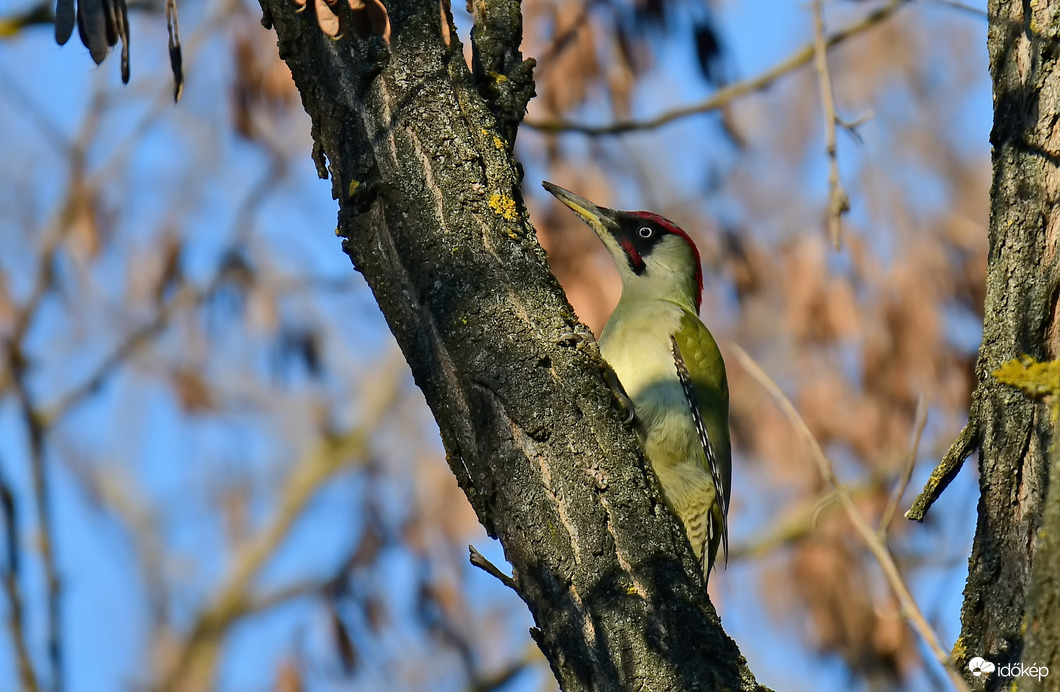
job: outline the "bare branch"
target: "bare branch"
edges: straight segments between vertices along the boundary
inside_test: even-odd
[[[910,449],[906,457],[901,476],[895,489],[881,518],[878,530],[881,538],[885,538],[896,513],[898,505],[909,483],[916,460],[922,435],[927,419],[927,409],[925,400],[922,395],[918,401],[914,422],[914,435]]]
[[[932,472],[923,489],[904,516],[908,519],[922,523],[928,510],[957,475],[966,459],[975,449],[979,442],[978,422],[973,405],[973,410],[969,420],[943,458]]]
[[[367,453],[367,441],[364,430],[360,428],[341,439],[326,442],[293,465],[291,474],[284,483],[282,496],[278,499],[275,512],[249,542],[237,551],[227,575],[209,605],[200,613],[159,686],[160,690],[209,689],[217,654],[217,645],[234,621],[247,612],[247,596],[256,577],[284,540],[294,522],[319,488],[350,458],[361,458]]]
[[[308,579],[301,581],[293,582],[279,587],[275,587],[267,592],[252,594],[243,599],[239,613],[240,617],[263,612],[287,603],[294,600],[320,594],[327,584],[328,580]]]
[[[3,95],[11,100],[12,104],[32,122],[34,123],[45,139],[60,155],[68,157],[71,153],[71,143],[53,119],[41,108],[33,97],[25,92],[15,80],[11,78],[6,70],[0,68],[0,85]]]
[[[30,455],[30,466],[37,520],[38,537],[45,582],[47,622],[45,637],[52,689],[56,692],[62,690],[62,660],[60,603],[61,599],[61,587],[56,565],[50,504],[50,494],[47,471],[45,467],[45,441],[46,425],[40,416],[26,382],[27,364],[19,342],[9,342],[5,350],[8,369],[26,430]]]
[[[919,4],[928,5],[936,5],[945,7],[975,16],[982,19],[988,19],[988,14],[985,10],[975,7],[970,6],[955,0],[913,0]]]
[[[828,216],[829,235],[836,250],[841,248],[842,215],[849,211],[850,206],[848,196],[843,187],[840,176],[837,152],[836,131],[838,117],[836,113],[831,75],[828,65],[822,0],[812,0],[814,35],[814,61],[817,74],[824,121],[826,148],[829,164],[829,193]]]
[[[23,599],[19,582],[20,568],[20,559],[18,515],[14,491],[8,483],[5,475],[0,474],[0,507],[4,519],[6,548],[2,581],[8,601],[8,627],[15,649],[19,678],[23,689],[29,692],[36,692],[40,689],[29,653],[23,615]]]
[[[253,609],[248,597],[253,583],[262,569],[282,544],[291,527],[319,488],[352,460],[362,460],[368,455],[370,435],[396,400],[401,379],[395,375],[397,357],[387,367],[381,368],[380,376],[365,384],[369,410],[354,429],[341,437],[328,439],[295,462],[276,502],[273,514],[250,540],[236,551],[226,577],[209,604],[198,616],[159,686],[160,690],[209,689],[220,640],[234,622]]]
[[[699,103],[675,109],[649,119],[620,121],[607,125],[591,125],[562,120],[549,120],[545,121],[525,120],[524,126],[546,133],[572,132],[595,136],[617,135],[632,131],[656,129],[680,119],[720,109],[736,98],[767,88],[783,76],[809,63],[815,56],[815,46],[810,43],[773,67],[754,78],[732,84],[719,90]],[[892,15],[905,4],[907,0],[893,0],[868,14],[862,19],[828,37],[825,42],[828,49],[881,23]]]
[[[42,239],[37,255],[33,286],[28,297],[14,316],[13,325],[2,346],[7,366],[4,379],[0,379],[0,387],[12,386],[27,433],[38,537],[44,583],[46,620],[45,637],[51,691],[56,692],[63,690],[61,585],[56,564],[50,503],[51,495],[45,457],[45,438],[49,427],[27,383],[30,366],[24,348],[25,339],[44,299],[55,287],[54,264],[56,252],[68,235],[71,217],[89,194],[86,184],[84,151],[98,130],[102,115],[101,98],[98,92],[93,95],[77,136],[66,148],[70,161],[70,171],[64,203],[56,208],[39,234]],[[41,128],[50,136],[47,124],[42,121]],[[62,148],[62,142],[56,141],[56,146]]]
[[[778,518],[763,530],[745,541],[733,546],[730,551],[730,560],[757,558],[764,557],[778,548],[796,543],[810,536],[821,522],[838,507],[836,494],[832,491],[828,490],[816,498],[802,502],[792,509],[779,513]],[[868,482],[848,489],[854,499],[866,496],[874,496],[880,491],[882,479],[872,479]]]
[[[589,10],[592,1],[581,4],[577,14],[566,29],[555,35],[537,61],[539,66],[535,73],[535,78],[540,81],[545,74],[550,71],[553,66],[558,64],[556,59],[572,44],[579,30],[587,24]]]
[[[52,425],[61,418],[86,397],[96,391],[109,376],[126,362],[136,352],[167,326],[173,314],[181,307],[199,301],[203,294],[188,286],[183,286],[174,297],[161,307],[157,314],[146,324],[134,330],[106,357],[100,363],[89,377],[69,391],[50,408],[43,417],[47,425]]]
[[[514,580],[503,572],[479,552],[473,545],[468,545],[470,563],[496,578],[506,586],[519,593],[518,588]]]
[[[955,690],[966,692],[968,687],[960,673],[954,668],[949,655],[943,648],[937,636],[913,598],[888,548],[859,512],[848,489],[836,478],[831,462],[824,453],[816,439],[791,402],[772,378],[739,346],[732,343],[731,347],[745,371],[753,377],[772,397],[807,444],[823,480],[833,488],[850,520],[879,564],[885,576],[901,605],[904,616],[946,671]]]
[[[526,655],[519,659],[513,661],[501,670],[485,675],[475,677],[467,692],[492,692],[504,688],[517,676],[529,667],[535,660],[536,649],[528,648]]]

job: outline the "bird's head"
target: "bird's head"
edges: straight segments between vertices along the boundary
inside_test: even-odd
[[[645,211],[625,212],[601,207],[566,189],[545,181],[544,188],[577,213],[598,235],[615,263],[622,279],[624,298],[628,291],[658,297],[667,297],[690,303],[698,313],[701,301],[703,281],[699,252],[689,235],[674,223],[659,215]]]

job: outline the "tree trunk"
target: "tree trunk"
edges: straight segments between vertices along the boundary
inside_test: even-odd
[[[450,465],[486,530],[499,538],[514,569],[514,584],[536,621],[535,637],[565,690],[664,690],[759,689],[733,641],[723,633],[681,530],[662,503],[656,480],[641,458],[633,433],[621,424],[590,333],[579,324],[547,265],[523,205],[511,141],[534,85],[517,49],[521,32],[518,2],[476,3],[475,74],[469,72],[451,22],[437,0],[390,2],[390,43],[355,20],[341,2],[335,7],[346,26],[362,28],[335,41],[318,30],[310,5],[302,14],[291,0],[262,0],[266,25],[276,26],[281,57],[288,63],[313,124],[314,154],[322,177],[330,174],[344,249],[367,280],[438,422]]]
[[[979,385],[973,397],[969,423],[979,443],[981,498],[962,615],[962,632],[953,656],[962,669],[972,657],[982,657],[1000,667],[993,675],[967,678],[978,688],[1000,689],[1011,684],[1012,664],[1049,666],[1054,679],[1060,672],[1060,618],[1056,614],[1058,607],[1060,493],[1049,463],[1052,424],[1044,406],[997,382],[991,374],[1004,362],[1026,353],[1040,360],[1057,357],[1057,251],[1060,228],[1060,138],[1059,3],[1054,1],[990,0],[988,46],[994,90],[993,162],[987,290],[983,337],[977,367]],[[1018,678],[1021,689],[1049,684],[1024,675]]]

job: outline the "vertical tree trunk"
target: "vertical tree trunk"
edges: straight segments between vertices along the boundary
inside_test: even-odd
[[[969,417],[980,444],[981,498],[962,615],[962,634],[953,654],[960,667],[978,655],[1000,666],[1012,664],[1053,666],[1053,685],[1060,674],[1060,651],[1057,647],[1060,617],[1041,617],[1057,611],[1056,564],[1060,512],[1045,507],[1060,502],[1060,477],[1050,470],[1049,455],[1052,427],[1045,406],[994,380],[991,373],[1005,361],[1025,353],[1041,360],[1057,356],[1057,251],[1060,232],[1060,139],[1059,2],[1054,1],[990,0],[988,46],[994,92],[993,161],[987,290],[983,337],[977,367],[979,381]],[[974,685],[999,690],[1012,682],[997,672],[985,678],[968,677]],[[1019,685],[1035,686],[1038,682],[1023,676]]]
[[[281,57],[287,61],[312,121],[318,168],[332,179],[344,249],[367,280],[439,424],[451,468],[487,530],[499,538],[514,569],[514,585],[536,619],[535,637],[565,690],[758,690],[735,644],[722,632],[680,528],[661,502],[655,478],[642,461],[632,432],[622,427],[601,374],[590,335],[582,342],[568,336],[581,329],[548,267],[523,207],[511,140],[532,86],[528,66],[518,55],[518,2],[474,3],[482,45],[476,47],[476,74],[469,72],[443,2],[427,0],[390,1],[390,44],[377,34],[329,39],[317,28],[309,6],[302,14],[291,0],[262,0],[266,23],[276,26]],[[340,2],[334,7],[345,21],[352,17]]]

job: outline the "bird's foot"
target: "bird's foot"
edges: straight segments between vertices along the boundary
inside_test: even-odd
[[[626,393],[617,375],[607,362],[603,363],[604,373],[604,378],[611,390],[613,396],[618,404],[620,410],[624,416],[624,424],[628,425],[632,423],[635,417],[635,407],[633,401]]]
[[[624,417],[624,422],[627,426],[632,423],[635,417],[635,408],[633,402],[625,392],[617,375],[611,367],[601,358],[600,362],[605,380]],[[584,352],[596,345],[596,341],[591,341],[588,334],[577,332],[568,332],[563,334],[557,339],[557,343],[567,345],[573,345],[580,351]]]
[[[563,345],[572,345],[579,350],[583,351],[591,344],[587,334],[578,332],[567,332],[560,335],[556,343]]]

